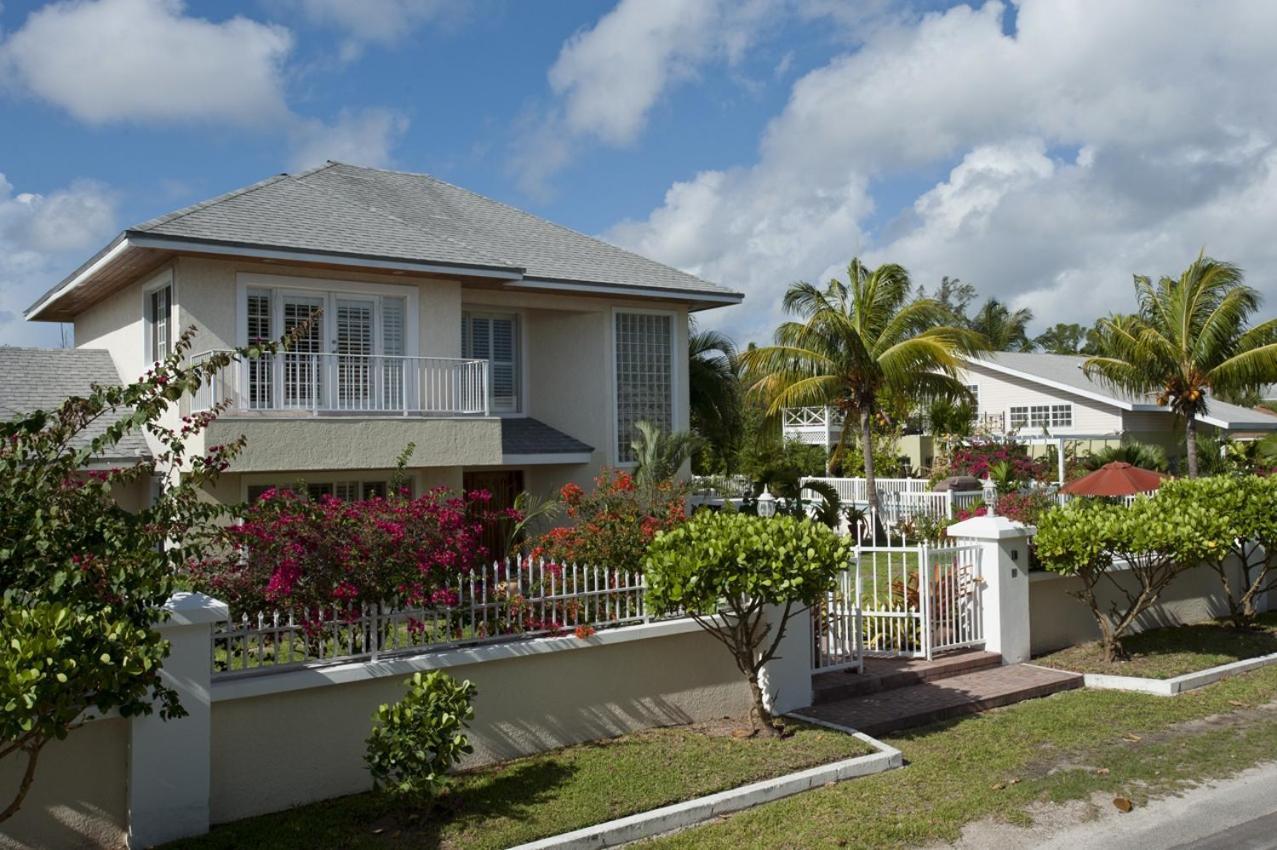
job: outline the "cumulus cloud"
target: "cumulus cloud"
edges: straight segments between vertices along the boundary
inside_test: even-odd
[[[292,168],[299,170],[319,165],[328,160],[333,160],[374,167],[383,167],[392,163],[392,149],[409,126],[407,118],[397,111],[379,108],[369,108],[361,110],[343,110],[332,123],[315,120],[299,120],[292,131],[293,141]]]
[[[182,0],[67,0],[37,10],[0,45],[0,79],[58,106],[86,124],[103,124],[125,121],[164,122],[178,121],[260,123],[285,115],[282,68],[293,44],[288,30],[237,16],[218,23],[187,15]]]
[[[112,192],[100,183],[89,181],[75,181],[66,187],[46,194],[20,193],[0,173],[0,344],[57,344],[59,337],[56,326],[43,323],[26,323],[21,314],[51,283],[76,267],[84,258],[86,253],[99,247],[117,230],[115,198]]]
[[[1252,283],[1277,298],[1272,228],[1277,222],[1273,169],[1277,155],[1277,68],[1271,61],[1270,34],[1277,30],[1277,5],[1263,3],[1193,4],[1078,2],[1065,4],[1025,0],[1011,10],[997,2],[881,22],[860,44],[795,82],[786,105],[763,132],[756,164],[734,172],[703,174],[672,186],[663,205],[641,221],[623,222],[605,236],[747,292],[747,305],[707,316],[746,337],[763,339],[774,324],[780,292],[790,280],[836,274],[852,254],[904,263],[923,284],[952,274],[977,284],[982,291],[1033,308],[1044,321],[1089,320],[1108,309],[1130,309],[1130,273],[1166,273],[1183,268],[1200,247],[1249,268]],[[918,190],[901,215],[875,208],[875,198],[939,169],[946,177]],[[1014,31],[1003,31],[1008,11],[1014,11]]]
[[[290,0],[285,5],[299,8],[306,18],[319,25],[334,28],[344,33],[345,39],[341,48],[342,58],[348,61],[358,57],[368,43],[388,46],[400,43],[407,35],[423,25],[434,22],[455,25],[470,13],[467,4],[445,0],[344,0]]]

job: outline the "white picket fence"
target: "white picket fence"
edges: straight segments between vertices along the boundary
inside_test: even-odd
[[[923,479],[888,478],[875,480],[879,503],[882,507],[881,518],[891,527],[908,518],[928,517],[932,519],[950,519],[979,502],[990,503],[996,495],[991,488],[975,491],[932,491],[928,489],[929,482]],[[837,492],[842,503],[864,509],[868,504],[868,488],[865,478],[805,477],[799,480],[802,487],[814,481],[827,484]]]
[[[352,607],[336,605],[310,610],[283,610],[235,614],[210,634],[214,677],[275,672],[280,669],[374,660],[393,655],[575,632],[577,628],[601,629],[647,622],[644,578],[640,572],[601,567],[551,564],[541,560],[510,558],[475,571],[437,595],[435,603],[419,606],[402,606],[394,600]]]

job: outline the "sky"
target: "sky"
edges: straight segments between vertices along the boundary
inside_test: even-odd
[[[1271,316],[1277,297],[1277,7],[1271,0],[1031,0],[961,4],[875,0],[368,0],[67,0],[51,3],[0,0],[0,344],[60,344],[59,326],[22,321],[29,304],[128,225],[276,174],[333,160],[429,173],[746,293],[743,305],[701,313],[700,321],[744,341],[766,341],[782,316],[779,299],[789,282],[842,276],[851,257],[903,264],[923,287],[950,275],[1036,315],[1033,329],[1133,309],[1131,274],[1178,274],[1200,251],[1241,265]]]

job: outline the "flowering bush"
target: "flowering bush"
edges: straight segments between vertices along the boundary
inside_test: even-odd
[[[992,468],[1000,464],[1007,464],[1008,476],[1018,481],[1043,480],[1047,474],[1044,463],[1029,456],[1026,448],[1017,444],[990,440],[979,440],[954,448],[949,461],[949,475],[968,475],[983,480],[991,477]]]
[[[554,529],[541,537],[531,551],[531,556],[562,564],[569,563],[609,567],[639,572],[649,544],[658,532],[672,528],[685,521],[684,487],[669,480],[640,491],[630,475],[622,471],[605,469],[595,480],[593,492],[587,493],[575,483],[564,485],[560,495],[568,516],[575,524]]]
[[[1041,515],[1047,510],[1054,506],[1054,499],[1049,492],[1042,490],[1032,490],[1025,492],[1017,492],[1000,495],[997,501],[997,512],[1013,520],[1029,525],[1036,526]]]
[[[242,523],[221,530],[219,554],[187,565],[195,586],[226,599],[237,613],[279,609],[289,610],[312,623],[395,597],[410,606],[455,604],[457,579],[475,569],[489,554],[480,542],[485,522],[514,516],[512,511],[489,511],[486,491],[468,493],[466,499],[439,488],[414,499],[399,496],[344,502],[327,495],[315,501],[288,490],[270,490],[243,512]]]

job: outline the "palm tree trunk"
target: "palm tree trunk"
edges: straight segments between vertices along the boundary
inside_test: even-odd
[[[1186,450],[1187,472],[1189,478],[1197,478],[1199,469],[1198,460],[1197,431],[1197,424],[1194,416],[1190,414],[1187,418],[1186,427]]]
[[[862,409],[859,414],[867,498],[870,509],[877,515],[881,517],[881,510],[876,485],[872,440],[871,412],[866,409]]]

